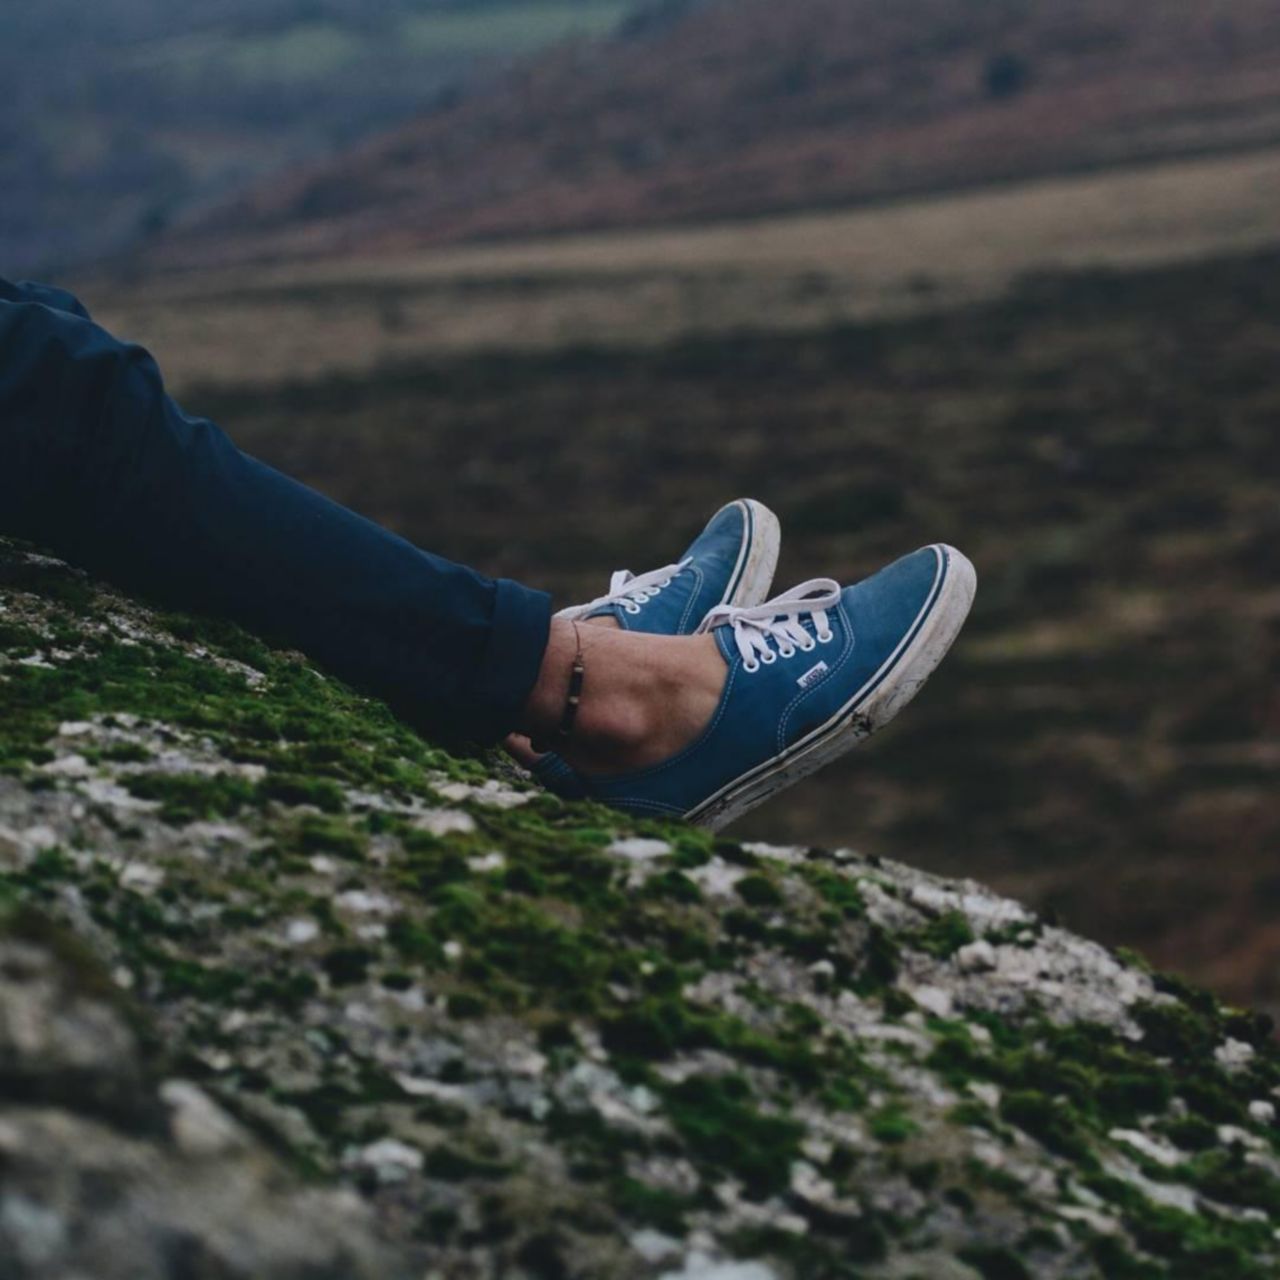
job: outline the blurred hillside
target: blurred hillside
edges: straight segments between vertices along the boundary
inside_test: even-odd
[[[0,7],[0,190],[0,270],[13,276],[126,249],[184,214],[224,199],[245,185],[350,145],[369,132],[454,100],[458,85],[561,36],[608,31],[631,6],[624,0],[206,0],[198,6],[189,0],[44,0]]]
[[[1269,0],[1136,0],[1124,6],[1100,0],[1063,5],[1025,0],[918,0],[893,6],[878,0],[723,0],[719,3],[664,6],[662,21],[632,20],[612,40],[590,48],[565,47],[519,67],[481,94],[462,99],[343,156],[235,202],[149,252],[147,263],[183,266],[385,251],[462,240],[749,216],[784,210],[856,203],[1019,178],[1265,145],[1280,141],[1280,10]]]

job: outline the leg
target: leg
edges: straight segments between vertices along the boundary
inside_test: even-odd
[[[186,416],[165,393],[158,369],[143,349],[119,342],[93,323],[72,297],[58,290],[0,282],[0,532],[35,540],[128,587],[177,604],[220,613],[304,651],[356,684],[384,697],[409,720],[446,737],[491,741],[522,724],[523,710],[538,677],[549,635],[548,597],[507,581],[495,582],[425,552],[238,451],[214,424]]]
[[[606,802],[647,814],[682,815],[718,827],[841,753],[891,718],[917,691],[955,638],[973,597],[973,566],[951,547],[929,546],[851,588],[820,578],[757,606],[715,605],[703,619],[702,635],[657,635],[551,619],[547,596],[435,558],[241,453],[210,422],[186,417],[164,391],[151,357],[106,335],[67,295],[0,284],[0,531],[32,538],[137,589],[229,617],[302,648],[346,678],[381,695],[406,717],[440,735],[493,741],[512,729],[542,737],[559,723],[575,648],[581,643],[588,670],[584,701],[564,759],[591,777],[590,792]],[[828,644],[830,660],[791,662]]]

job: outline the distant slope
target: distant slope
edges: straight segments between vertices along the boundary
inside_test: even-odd
[[[70,262],[122,251],[180,218],[299,165],[332,154],[436,104],[461,83],[564,36],[609,31],[631,7],[630,0],[201,0],[103,0],[86,7],[81,0],[42,0],[38,5],[0,5],[0,192],[0,273],[54,271]]]
[[[378,376],[383,366],[413,364],[449,356],[591,347],[655,347],[717,334],[805,330],[921,313],[1001,296],[1029,277],[1087,267],[1120,270],[1213,258],[1280,245],[1280,149],[1274,148],[1049,178],[865,207],[670,228],[627,229],[466,246],[436,246],[399,252],[149,276],[128,284],[110,275],[82,280],[79,290],[108,328],[142,342],[159,357],[169,385],[183,396],[210,388],[277,387],[320,377]]]
[[[1137,0],[1123,7],[1101,0],[1063,6],[1050,0],[919,0],[895,6],[872,0],[719,0],[661,22],[635,23],[607,44],[553,52],[517,69],[493,87],[325,165],[259,192],[153,247],[152,262],[180,266],[389,250],[462,240],[752,215],[783,209],[844,204],[1020,177],[1264,144],[1280,139],[1280,9],[1270,0]]]

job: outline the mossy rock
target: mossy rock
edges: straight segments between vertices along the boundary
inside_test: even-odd
[[[0,897],[76,934],[139,1011],[170,1069],[196,1084],[307,1177],[344,1183],[368,1201],[387,1243],[410,1266],[453,1276],[819,1280],[823,1277],[1266,1277],[1280,1270],[1280,1145],[1274,1125],[1280,1062],[1264,1022],[1052,925],[972,882],[948,881],[850,852],[747,845],[538,794],[497,759],[451,757],[397,722],[384,707],[224,624],[155,612],[27,549],[0,545]]]

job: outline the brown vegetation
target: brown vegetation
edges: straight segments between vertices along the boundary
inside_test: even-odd
[[[517,69],[498,85],[431,114],[337,161],[261,191],[155,248],[148,261],[169,266],[392,251],[429,244],[605,227],[667,223],[859,202],[1034,175],[1273,143],[1280,137],[1280,12],[1270,0],[1139,0],[1124,6],[1088,0],[1070,6],[1002,0],[980,5],[943,0],[889,6],[878,0],[737,0],[694,8],[679,21],[636,29],[606,43],[573,45]]]
[[[1084,266],[1122,268],[1249,250],[1274,243],[1280,198],[1280,149],[1054,179],[874,208],[786,216],[713,226],[597,233],[523,242],[151,278],[125,291],[108,280],[91,281],[86,289],[104,323],[155,350],[173,386],[262,386],[338,374],[371,376],[381,365],[483,351],[556,350],[568,345],[655,346],[692,336],[766,330],[795,330],[925,312],[1001,294],[1026,273]]]

